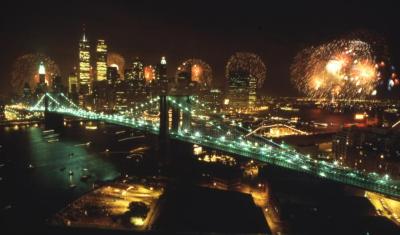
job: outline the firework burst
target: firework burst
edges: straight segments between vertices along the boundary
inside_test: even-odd
[[[292,80],[299,91],[313,98],[335,99],[353,99],[364,98],[372,95],[376,95],[375,87],[380,78],[380,74],[378,70],[379,65],[375,63],[375,58],[370,44],[364,41],[355,39],[356,40],[338,40],[315,47],[311,47],[304,50],[297,55],[291,68],[291,74]]]
[[[125,64],[125,60],[123,56],[117,53],[113,52],[109,52],[107,55],[107,65],[110,66],[116,67],[118,71],[118,75],[119,74],[121,79],[125,78],[124,77]]]
[[[181,63],[181,64],[177,69],[176,73],[176,77],[178,77],[179,73],[186,72],[191,74],[191,77],[192,81],[196,82],[204,86],[210,86],[212,81],[212,71],[211,66],[202,60],[198,59],[189,59],[185,61]]]
[[[257,88],[261,88],[263,86],[266,76],[266,66],[258,55],[252,53],[246,52],[238,52],[233,55],[229,59],[225,69],[225,76],[229,79],[231,73],[239,71],[243,71],[256,78],[257,84]]]
[[[38,54],[28,54],[18,57],[14,63],[11,74],[11,79],[10,83],[14,91],[21,92],[25,83],[28,83],[32,89],[37,86],[38,80],[38,70],[40,62],[43,62],[46,69],[46,82],[50,84],[51,80],[51,76],[55,74],[61,74],[58,65],[49,57],[43,54],[36,53]]]

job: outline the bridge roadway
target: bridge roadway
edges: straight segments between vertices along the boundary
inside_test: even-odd
[[[388,175],[382,176],[375,173],[366,174],[354,169],[349,168],[322,161],[318,161],[310,158],[309,156],[300,154],[286,145],[280,145],[261,137],[253,136],[250,141],[239,136],[239,132],[230,126],[226,126],[218,125],[210,128],[203,125],[195,125],[199,129],[193,130],[183,130],[169,133],[169,138],[200,145],[238,155],[266,163],[309,174],[325,179],[335,181],[341,183],[358,187],[367,190],[376,192],[399,199],[400,197],[400,187],[399,182],[391,179]],[[70,116],[77,117],[119,125],[133,128],[148,132],[157,135],[159,132],[158,124],[153,124],[146,121],[125,116],[117,115],[100,114],[93,112],[68,108],[59,108],[48,111]],[[31,111],[44,111],[44,109],[39,108]],[[221,135],[222,131],[225,135]]]

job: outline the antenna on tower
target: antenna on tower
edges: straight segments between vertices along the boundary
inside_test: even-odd
[[[82,27],[83,29],[83,36],[82,41],[86,42],[87,40],[85,33],[86,33],[86,28],[84,23]]]

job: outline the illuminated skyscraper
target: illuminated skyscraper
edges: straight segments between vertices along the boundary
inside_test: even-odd
[[[144,81],[144,67],[142,61],[138,58],[140,57],[136,57],[133,62],[132,65],[132,71],[133,79],[137,81]]]
[[[143,63],[138,57],[136,57],[133,62],[132,65],[132,77],[133,79],[130,83],[135,92],[136,95],[140,95],[144,92],[145,86],[144,68]]]
[[[91,86],[90,65],[90,46],[88,41],[84,33],[82,38],[79,43],[79,89],[80,93],[84,95],[92,93],[91,92]]]
[[[63,93],[65,92],[65,88],[63,84],[63,83],[62,79],[63,80],[61,76],[57,74],[53,74],[51,80],[52,78],[52,91],[58,93]]]
[[[131,68],[128,68],[124,70],[124,79],[128,81],[133,81],[134,77],[133,79],[133,73]]]
[[[38,71],[39,80],[36,88],[35,95],[38,97],[45,93],[47,91],[46,76],[45,66],[44,66],[43,62],[40,62],[39,68]]]
[[[106,45],[104,40],[100,39],[97,41],[96,52],[96,79],[97,81],[101,81],[106,80],[107,76],[107,45]]]
[[[28,82],[25,82],[24,85],[22,98],[22,102],[26,103],[27,104],[28,104],[32,102],[32,94],[31,89]]]
[[[165,57],[164,55],[161,59],[160,64],[160,80],[165,81],[167,82],[165,83],[168,83],[167,72],[167,62]]]
[[[163,56],[161,59],[160,63],[158,64],[157,65],[155,72],[156,72],[156,76],[155,77],[159,87],[162,92],[166,92],[166,91],[168,88],[167,68],[167,62],[165,57]]]
[[[113,85],[115,84],[120,77],[118,73],[118,71],[117,67],[112,66],[108,66],[106,69],[106,76],[108,83],[108,84]]]
[[[249,92],[248,96],[249,102],[249,107],[254,108],[256,101],[257,97],[256,93],[257,87],[257,81],[255,77],[250,75],[249,82]]]
[[[45,85],[45,77],[46,73],[45,71],[45,67],[43,63],[44,62],[40,62],[38,73],[39,73],[39,84],[43,85],[44,83]]]
[[[77,93],[78,87],[78,81],[77,77],[75,73],[71,73],[68,77],[68,93]]]
[[[248,72],[242,70],[238,70],[236,71],[232,71],[229,75],[229,80],[228,97],[230,106],[236,108],[243,108],[247,107],[249,103],[249,98],[254,94],[250,95],[249,89],[251,76]]]

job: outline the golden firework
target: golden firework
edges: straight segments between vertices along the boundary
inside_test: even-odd
[[[296,57],[291,69],[292,80],[299,91],[313,98],[335,99],[353,99],[364,98],[368,96],[376,94],[375,87],[380,78],[374,58],[371,47],[368,43],[360,40],[338,40],[315,47],[308,48],[300,52]]]

